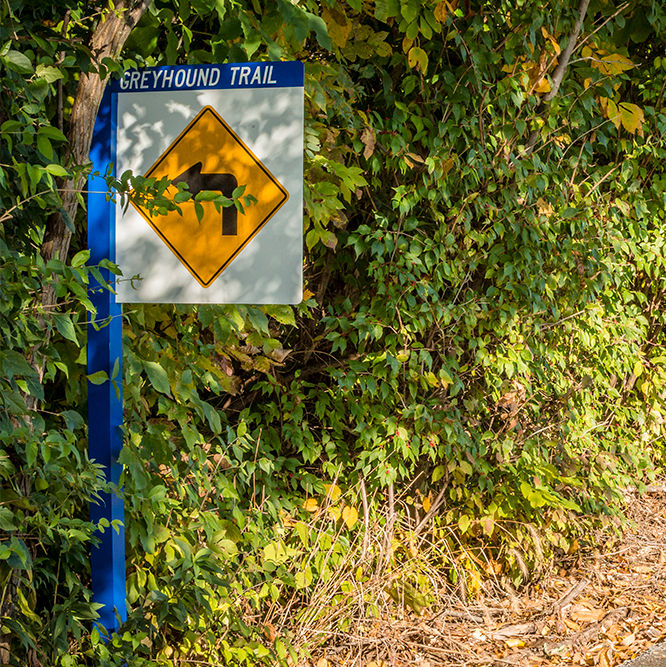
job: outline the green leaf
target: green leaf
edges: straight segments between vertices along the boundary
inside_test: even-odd
[[[543,506],[547,503],[546,495],[543,490],[538,490],[532,487],[526,482],[521,482],[521,491],[523,495],[530,503],[533,508],[539,508]]]
[[[266,314],[276,319],[279,323],[294,326],[296,325],[295,315],[291,306],[287,305],[266,305],[265,310]]]
[[[444,477],[447,468],[443,465],[439,465],[433,470],[432,477],[432,483],[434,484]]]
[[[90,249],[80,251],[72,258],[71,263],[71,267],[78,267],[82,266],[89,260],[90,256]]]
[[[143,365],[152,386],[158,391],[165,394],[170,395],[171,393],[168,377],[166,372],[160,364],[150,361],[144,361]]]
[[[320,239],[320,235],[314,228],[308,231],[306,238],[306,243],[308,250],[312,250],[317,243]]]
[[[54,153],[53,148],[49,139],[42,135],[38,135],[36,142],[38,150],[49,160],[53,160]]]
[[[20,74],[32,74],[34,70],[31,62],[26,55],[18,51],[13,50],[9,50],[2,59],[4,62],[6,67]]]
[[[321,47],[329,51],[332,49],[332,41],[329,35],[325,21],[320,17],[310,13],[306,12],[309,22],[309,28],[315,32],[317,40]]]
[[[58,129],[52,126],[45,125],[40,127],[38,131],[38,135],[43,135],[54,141],[67,141],[66,136]]]
[[[36,72],[37,76],[44,80],[48,83],[53,83],[60,79],[63,79],[64,77],[63,73],[58,68],[50,66],[46,66],[42,64],[38,64],[36,68]]]
[[[50,164],[45,167],[45,170],[50,174],[59,177],[69,177],[69,172],[65,168],[60,165],[56,164]]]
[[[100,385],[109,380],[107,373],[104,371],[98,371],[85,377],[94,385]]]
[[[19,121],[13,120],[8,120],[3,123],[0,127],[0,131],[9,133],[12,132],[16,132],[21,129],[24,128],[24,124]]]
[[[0,529],[8,532],[17,530],[17,526],[15,522],[15,518],[14,514],[8,507],[4,507],[0,506]]]
[[[37,79],[29,84],[27,87],[28,92],[39,102],[43,102],[46,98],[50,90],[50,87],[48,83],[45,79]]]
[[[72,410],[67,410],[60,413],[65,420],[66,428],[72,432],[85,426],[85,421],[79,412]]]
[[[13,376],[19,375],[28,376],[36,375],[35,369],[28,363],[23,355],[14,350],[7,350],[4,354],[0,356],[0,360],[3,362],[4,372]]]
[[[78,341],[75,329],[69,314],[63,314],[53,313],[52,316],[58,331],[62,336],[78,345]]]
[[[256,330],[268,335],[269,333],[268,323],[268,319],[265,314],[260,308],[256,307],[250,307],[248,310],[248,317],[251,323]]]

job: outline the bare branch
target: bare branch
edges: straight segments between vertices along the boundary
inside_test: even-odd
[[[576,22],[572,31],[569,37],[567,45],[561,54],[558,65],[555,70],[552,77],[551,89],[543,99],[542,104],[547,104],[557,95],[570,61],[571,56],[575,49],[584,21],[588,8],[590,0],[580,0]],[[530,155],[539,137],[539,130],[535,129],[530,135],[522,155]]]

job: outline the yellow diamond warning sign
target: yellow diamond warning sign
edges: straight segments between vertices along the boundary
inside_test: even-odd
[[[136,204],[136,209],[202,286],[208,288],[289,198],[287,191],[211,106],[205,106],[145,174],[149,178],[169,178],[172,184],[165,193],[172,196],[177,192],[176,183],[186,183],[193,197],[203,190],[219,192],[230,199],[236,187],[246,185],[244,195],[252,195],[258,202],[244,208],[243,214],[233,206],[218,211],[213,202],[200,202],[204,210],[202,220],[198,219],[193,200],[180,204],[181,212],[172,211],[164,215],[151,216],[147,210]]]

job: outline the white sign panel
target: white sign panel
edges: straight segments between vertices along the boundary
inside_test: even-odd
[[[129,169],[136,175],[169,179],[172,183],[166,193],[176,193],[175,183],[186,183],[194,196],[201,190],[219,192],[228,197],[238,186],[245,186],[245,195],[251,195],[258,201],[240,211],[233,207],[217,210],[213,202],[202,202],[203,216],[200,221],[192,201],[180,205],[181,211],[155,216],[141,205],[116,206],[116,262],[124,273],[117,287],[117,302],[296,304],[302,300],[303,87],[303,64],[296,62],[278,62],[153,68],[127,72],[123,80],[113,82],[111,92],[117,94],[115,138],[115,172],[119,176]]]

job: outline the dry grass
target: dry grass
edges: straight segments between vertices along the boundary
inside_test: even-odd
[[[627,495],[627,515],[636,525],[621,540],[609,538],[603,550],[579,552],[556,563],[547,564],[543,553],[530,553],[529,561],[543,564],[540,580],[517,592],[505,579],[495,574],[495,564],[481,552],[469,553],[459,542],[454,550],[451,532],[448,541],[424,532],[415,539],[395,520],[395,507],[388,507],[384,519],[351,533],[354,537],[335,566],[333,548],[318,548],[325,525],[314,517],[308,529],[316,532],[308,562],[324,562],[328,577],[321,578],[312,590],[305,589],[272,606],[265,620],[279,635],[287,633],[304,657],[298,667],[422,667],[470,665],[523,666],[570,664],[612,667],[638,654],[666,635],[666,493],[653,492],[642,497]],[[341,524],[337,536],[350,535]],[[539,538],[534,536],[535,552],[541,549]],[[379,526],[395,526],[390,535]]]

